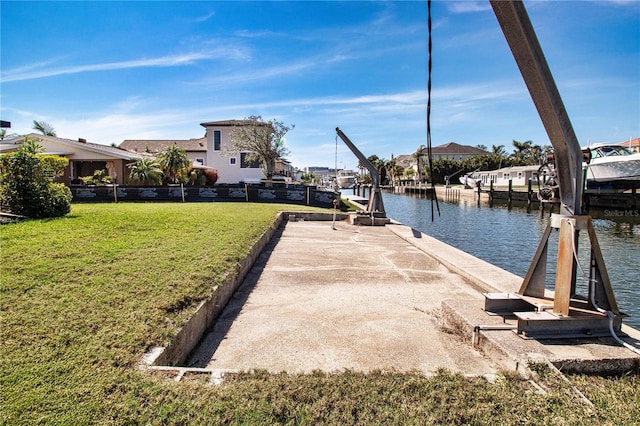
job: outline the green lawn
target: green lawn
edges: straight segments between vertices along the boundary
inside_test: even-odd
[[[539,379],[549,392],[545,395],[536,394],[530,383],[508,373],[491,384],[480,378],[466,378],[443,371],[430,379],[417,374],[378,373],[367,375],[351,372],[303,376],[271,375],[261,372],[233,375],[220,387],[194,381],[168,382],[135,368],[145,350],[156,345],[165,345],[215,285],[229,272],[273,221],[277,212],[293,206],[242,203],[73,204],[71,215],[58,219],[30,221],[0,226],[1,271],[0,420],[1,424],[275,424],[408,424],[640,424],[640,381],[637,374],[616,378],[577,376],[569,378],[596,406],[588,407],[568,385],[550,374]]]

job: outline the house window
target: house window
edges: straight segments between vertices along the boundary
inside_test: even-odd
[[[508,173],[504,173],[503,176],[503,180],[509,180],[510,178],[510,174]]]
[[[229,160],[229,165],[234,166],[237,164],[237,158],[235,157],[230,157]]]
[[[200,157],[195,159],[195,163],[199,164],[200,165],[204,165],[204,158]]]
[[[240,160],[240,167],[243,168],[257,168],[261,167],[259,161],[255,161],[249,162],[247,161],[246,156],[250,153],[241,153]]]
[[[518,179],[522,179],[523,175],[522,176],[522,172],[518,172]]]
[[[214,133],[214,150],[216,151],[220,151],[221,149],[221,131],[217,130],[215,130]]]

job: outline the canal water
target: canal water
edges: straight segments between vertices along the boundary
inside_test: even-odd
[[[536,207],[532,208],[509,206],[505,204],[479,205],[470,199],[452,203],[439,200],[439,217],[434,203],[434,221],[431,216],[432,204],[429,198],[395,194],[384,192],[383,199],[387,216],[430,236],[522,277],[527,271],[550,217],[550,211],[542,212]],[[622,322],[640,329],[640,214],[640,210],[612,210],[591,211],[598,239],[619,309],[630,316]],[[557,244],[557,232],[552,232],[549,242],[547,285],[552,289],[555,276],[555,263]],[[579,263],[588,275],[589,255],[589,242],[583,232],[579,240]],[[578,268],[577,292],[586,296],[588,279]]]

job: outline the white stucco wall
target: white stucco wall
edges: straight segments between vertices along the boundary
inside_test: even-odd
[[[231,127],[206,127],[206,133],[207,141],[206,166],[215,168],[218,173],[218,183],[237,183],[244,179],[255,180],[261,180],[264,176],[261,168],[241,168],[240,154],[233,155],[229,155],[229,151],[231,144],[230,137]],[[221,142],[219,151],[214,150],[214,132],[217,130],[221,132]],[[232,158],[235,158],[235,164],[232,164]]]

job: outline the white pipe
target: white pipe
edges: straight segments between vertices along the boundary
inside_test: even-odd
[[[598,312],[607,315],[609,322],[609,330],[612,337],[622,346],[639,355],[640,355],[640,349],[636,348],[619,338],[615,332],[614,327],[614,323],[615,315],[612,311],[601,308],[597,305],[595,298],[595,286],[596,280],[587,276],[578,259],[577,250],[575,243],[575,237],[572,241],[572,247],[574,258],[582,273],[589,281],[590,289],[590,302]],[[576,230],[572,222],[568,220],[568,222],[572,227],[575,235]]]
[[[616,333],[614,329],[614,324],[615,314],[610,310],[606,310],[599,307],[596,302],[595,297],[595,284],[596,280],[590,280],[590,292],[591,302],[598,312],[607,315],[609,322],[609,329],[610,333],[614,340],[624,347],[639,355],[640,355],[640,349],[636,348],[619,338]]]

